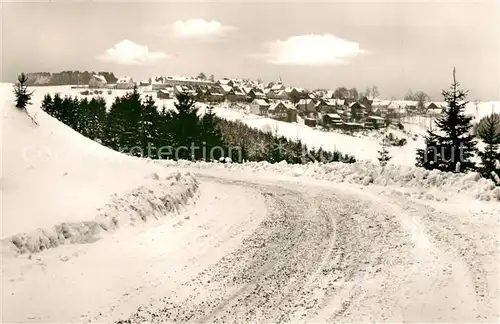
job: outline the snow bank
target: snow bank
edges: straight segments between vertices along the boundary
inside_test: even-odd
[[[15,108],[11,84],[1,84],[0,93],[2,171],[1,188],[2,221],[0,230],[3,246],[18,252],[33,252],[67,242],[86,242],[101,229],[106,230],[152,217],[158,217],[159,213],[172,211],[187,203],[187,199],[197,197],[198,184],[192,174],[179,174],[171,175],[171,171],[149,161],[125,155],[111,150],[77,133],[67,126],[41,111],[40,104],[43,94],[35,92],[32,105],[28,106],[28,113],[36,120],[38,125],[34,124],[25,112]]]
[[[103,233],[113,231],[121,227],[134,226],[139,222],[145,222],[151,219],[158,219],[170,215],[177,214],[181,211],[181,207],[187,205],[190,200],[199,197],[198,182],[194,176],[190,173],[183,175],[179,173],[161,179],[157,173],[153,173],[149,178],[145,180],[143,186],[136,188],[121,196],[115,194],[109,203],[98,209],[98,213],[94,220],[79,222],[64,222],[57,224],[50,228],[40,229],[27,233],[18,234],[2,240],[2,253],[35,253],[64,244],[87,243],[97,240]]]
[[[432,200],[440,200],[443,193],[450,195],[463,194],[484,201],[500,201],[500,187],[496,187],[492,180],[482,178],[478,173],[459,174],[442,172],[437,170],[431,171],[415,167],[388,165],[384,167],[368,162],[361,162],[349,164],[335,162],[326,164],[320,163],[311,163],[303,165],[294,165],[288,164],[284,161],[276,164],[272,164],[265,162],[248,162],[241,164],[227,164],[181,161],[158,161],[163,165],[174,167],[179,167],[201,169],[216,168],[240,172],[267,172],[283,174],[295,177],[307,177],[341,183],[348,183],[359,184],[364,186],[373,185],[385,186],[395,188],[403,188],[412,189],[404,194],[418,198]]]

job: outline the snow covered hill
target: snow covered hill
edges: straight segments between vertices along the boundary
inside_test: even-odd
[[[40,110],[40,101],[43,95],[37,94],[27,112],[37,121],[38,125],[34,124],[26,114],[14,107],[11,84],[2,84],[0,88],[2,123],[2,177],[1,181],[3,214],[1,232],[3,245],[16,252],[32,252],[67,242],[85,241],[105,230],[128,225],[149,217],[157,217],[172,211],[187,203],[188,198],[197,197],[198,183],[192,174],[174,174],[165,171],[163,167],[118,153],[84,137]]]

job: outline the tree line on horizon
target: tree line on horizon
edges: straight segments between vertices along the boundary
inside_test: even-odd
[[[290,163],[304,163],[312,161],[332,162],[337,161],[351,163],[357,161],[353,156],[336,151],[327,151],[320,149],[310,149],[300,141],[293,141],[274,133],[254,129],[240,122],[230,121],[216,117],[212,107],[208,107],[206,112],[200,117],[199,110],[195,105],[194,97],[186,93],[181,93],[176,96],[175,110],[159,109],[150,94],[143,99],[135,88],[121,97],[116,96],[108,112],[103,98],[81,99],[64,96],[46,94],[42,102],[42,110],[87,137],[115,150],[137,156],[144,156],[154,159],[162,158],[210,161],[228,157],[235,162],[252,161],[265,161],[276,163],[284,160]],[[186,148],[174,155],[161,149],[166,147],[175,148]],[[193,145],[197,146],[196,150],[189,150]]]

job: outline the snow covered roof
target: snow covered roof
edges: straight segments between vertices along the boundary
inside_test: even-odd
[[[223,84],[220,85],[220,86],[224,92],[230,92],[233,88],[231,86]]]
[[[107,82],[106,78],[102,75],[100,75],[94,74],[93,77],[97,79],[101,82],[103,83],[107,83]]]
[[[341,118],[338,114],[334,113],[329,113],[325,115],[333,119],[339,119]]]
[[[349,105],[350,108],[354,106],[354,105],[358,105],[362,108],[366,108],[365,105],[361,104],[363,103],[358,102],[354,102]]]
[[[378,120],[383,120],[385,119],[379,116],[368,116],[369,119]]]
[[[260,106],[270,106],[265,100],[261,99],[255,99],[251,102],[254,104],[256,104]]]
[[[299,100],[298,104],[303,105],[305,104],[308,105],[312,103],[312,99],[300,99],[300,102]]]
[[[122,83],[129,83],[133,82],[133,81],[131,77],[124,77],[122,78],[121,78],[117,80],[117,84]]]
[[[233,81],[229,79],[221,79],[217,81],[222,85],[227,85],[231,82]]]
[[[283,84],[282,83],[278,83],[274,85],[271,89],[272,90],[277,91],[282,89],[283,88]]]
[[[274,110],[277,106],[282,105],[287,109],[293,109],[293,107],[290,103],[282,101],[278,101],[276,102],[275,102],[271,104],[271,108],[270,109]]]

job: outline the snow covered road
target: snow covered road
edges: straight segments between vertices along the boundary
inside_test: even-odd
[[[487,270],[485,265],[496,260],[485,258],[478,252],[465,228],[454,228],[450,219],[448,228],[439,228],[437,223],[433,231],[428,231],[423,223],[438,215],[453,217],[407,201],[400,205],[360,191],[327,187],[286,183],[262,184],[223,180],[222,182],[255,188],[267,199],[268,216],[238,249],[202,272],[195,278],[182,284],[175,292],[140,308],[124,322],[172,322],[295,322],[305,320],[315,322],[415,321],[419,322],[498,321],[498,294],[497,269]],[[495,233],[490,231],[482,234],[493,240]],[[497,247],[490,247],[492,255],[497,256]],[[460,244],[463,238],[469,245]],[[211,181],[222,181],[212,177]]]
[[[92,244],[62,247],[40,253],[31,260],[20,258],[4,265],[2,280],[3,322],[30,320],[60,322],[67,321],[122,322],[298,322],[383,322],[387,321],[446,322],[498,322],[498,219],[492,216],[466,217],[405,198],[384,196],[346,184],[325,184],[320,181],[300,182],[211,176],[206,173],[199,176],[201,199],[182,214],[180,220],[152,225],[140,230],[122,232]],[[14,277],[12,270],[24,269]]]

